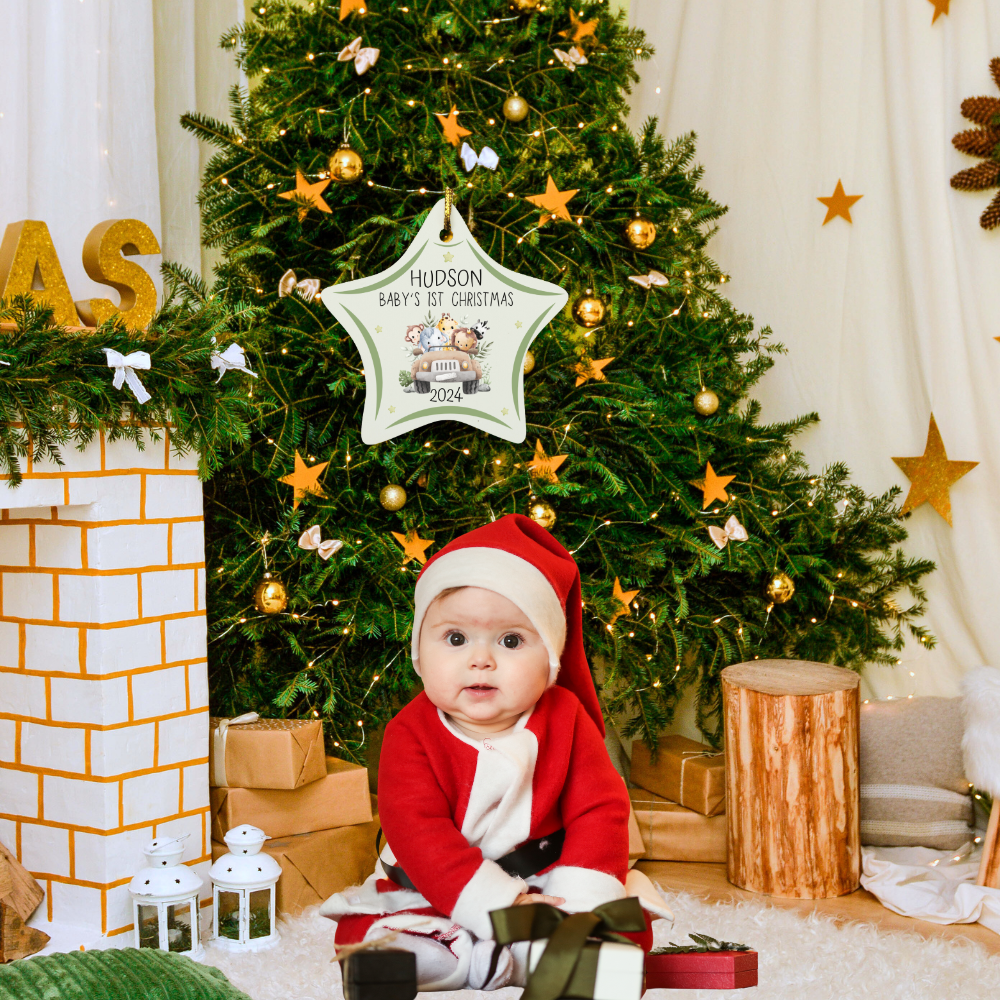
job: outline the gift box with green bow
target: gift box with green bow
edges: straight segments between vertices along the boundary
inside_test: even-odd
[[[622,935],[629,932],[643,932],[647,926],[640,902],[634,897],[602,904],[591,912],[570,914],[547,904],[516,906],[490,913],[497,948],[521,941],[530,941],[528,960],[529,977],[521,1000],[639,1000],[643,992],[644,953],[641,947]]]

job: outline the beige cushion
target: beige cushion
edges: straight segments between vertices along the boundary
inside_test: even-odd
[[[860,831],[862,844],[881,846],[919,846],[947,850],[959,847],[973,837],[973,804],[963,767],[962,748],[963,722],[960,698],[917,697],[910,699],[874,702],[860,706]]]

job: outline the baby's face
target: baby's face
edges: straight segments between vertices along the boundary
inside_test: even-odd
[[[418,645],[420,668],[425,691],[433,704],[465,726],[475,731],[498,731],[510,725],[537,702],[546,689],[549,670],[549,657],[540,635],[520,609],[497,592],[467,586],[432,603],[423,620]]]

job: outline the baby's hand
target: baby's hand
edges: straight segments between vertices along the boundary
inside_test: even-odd
[[[562,897],[546,895],[538,893],[521,893],[515,899],[512,905],[528,905],[536,903],[543,903],[555,906],[565,903],[565,899]]]

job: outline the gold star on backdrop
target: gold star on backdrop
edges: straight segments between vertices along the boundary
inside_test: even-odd
[[[582,362],[577,365],[574,370],[577,374],[576,386],[578,387],[590,379],[599,380],[605,380],[604,368],[616,358],[610,357],[604,359]]]
[[[555,483],[559,482],[556,472],[566,459],[567,455],[546,456],[540,441],[536,438],[536,447],[534,456],[528,465],[531,476]]]
[[[295,471],[291,474],[281,477],[280,481],[294,487],[293,509],[297,509],[302,499],[309,493],[321,497],[326,497],[317,480],[330,462],[325,462],[309,467],[305,463],[296,449],[295,456]]]
[[[428,561],[425,551],[428,547],[434,544],[432,540],[424,540],[419,537],[417,530],[411,529],[405,535],[395,532],[390,532],[403,548],[404,554],[403,564],[404,566],[412,560],[416,560],[423,565]]]
[[[310,206],[316,208],[322,212],[331,213],[331,208],[320,195],[330,183],[329,179],[322,180],[310,185],[301,171],[296,170],[296,188],[292,191],[278,193],[280,198],[291,200],[293,199],[299,202],[298,218],[300,222],[306,217]]]
[[[451,252],[447,252],[443,254],[443,258],[444,262],[450,263],[454,260],[454,256]]]
[[[839,178],[832,196],[816,198],[827,207],[827,213],[823,223],[825,225],[837,216],[844,218],[848,223],[852,223],[850,209],[863,195],[850,196],[846,194],[840,179]]]
[[[349,13],[356,10],[362,14],[367,12],[367,0],[341,0],[339,20],[343,21]]]
[[[616,611],[612,616],[610,624],[613,624],[620,617],[631,613],[629,606],[633,599],[639,594],[639,590],[623,592],[620,585],[619,578],[615,577],[612,597],[620,603],[620,610]]]
[[[443,129],[445,139],[454,146],[458,146],[459,143],[464,136],[472,135],[472,131],[461,127],[458,123],[457,117],[459,113],[456,105],[452,105],[450,113],[446,115],[435,113],[435,116],[439,121]]]
[[[950,11],[949,10],[951,0],[928,0],[934,6],[934,14],[932,18],[932,25],[943,15],[949,15]]]
[[[735,478],[735,475],[727,476],[720,476],[715,473],[709,461],[706,466],[706,474],[704,480],[692,481],[692,485],[703,491],[703,509],[707,508],[715,499],[725,503],[729,502],[729,497],[724,487]]]
[[[503,416],[507,416],[509,412],[508,408],[504,407],[503,407],[501,411]]]
[[[972,461],[949,461],[934,415],[931,413],[924,455],[915,457],[892,459],[912,483],[901,510],[902,514],[908,513],[927,501],[951,526],[952,520],[949,487],[980,463]]]
[[[542,217],[542,223],[550,217],[562,219],[571,223],[572,219],[566,207],[567,202],[575,196],[579,189],[569,189],[565,191],[559,191],[550,174],[547,180],[546,191],[542,194],[530,196],[526,196],[526,200],[541,208],[546,209],[549,215]]]
[[[568,12],[571,24],[570,28],[559,32],[559,36],[569,38],[575,43],[588,36],[595,39],[595,30],[599,23],[597,19],[587,22],[583,22],[570,7]]]

